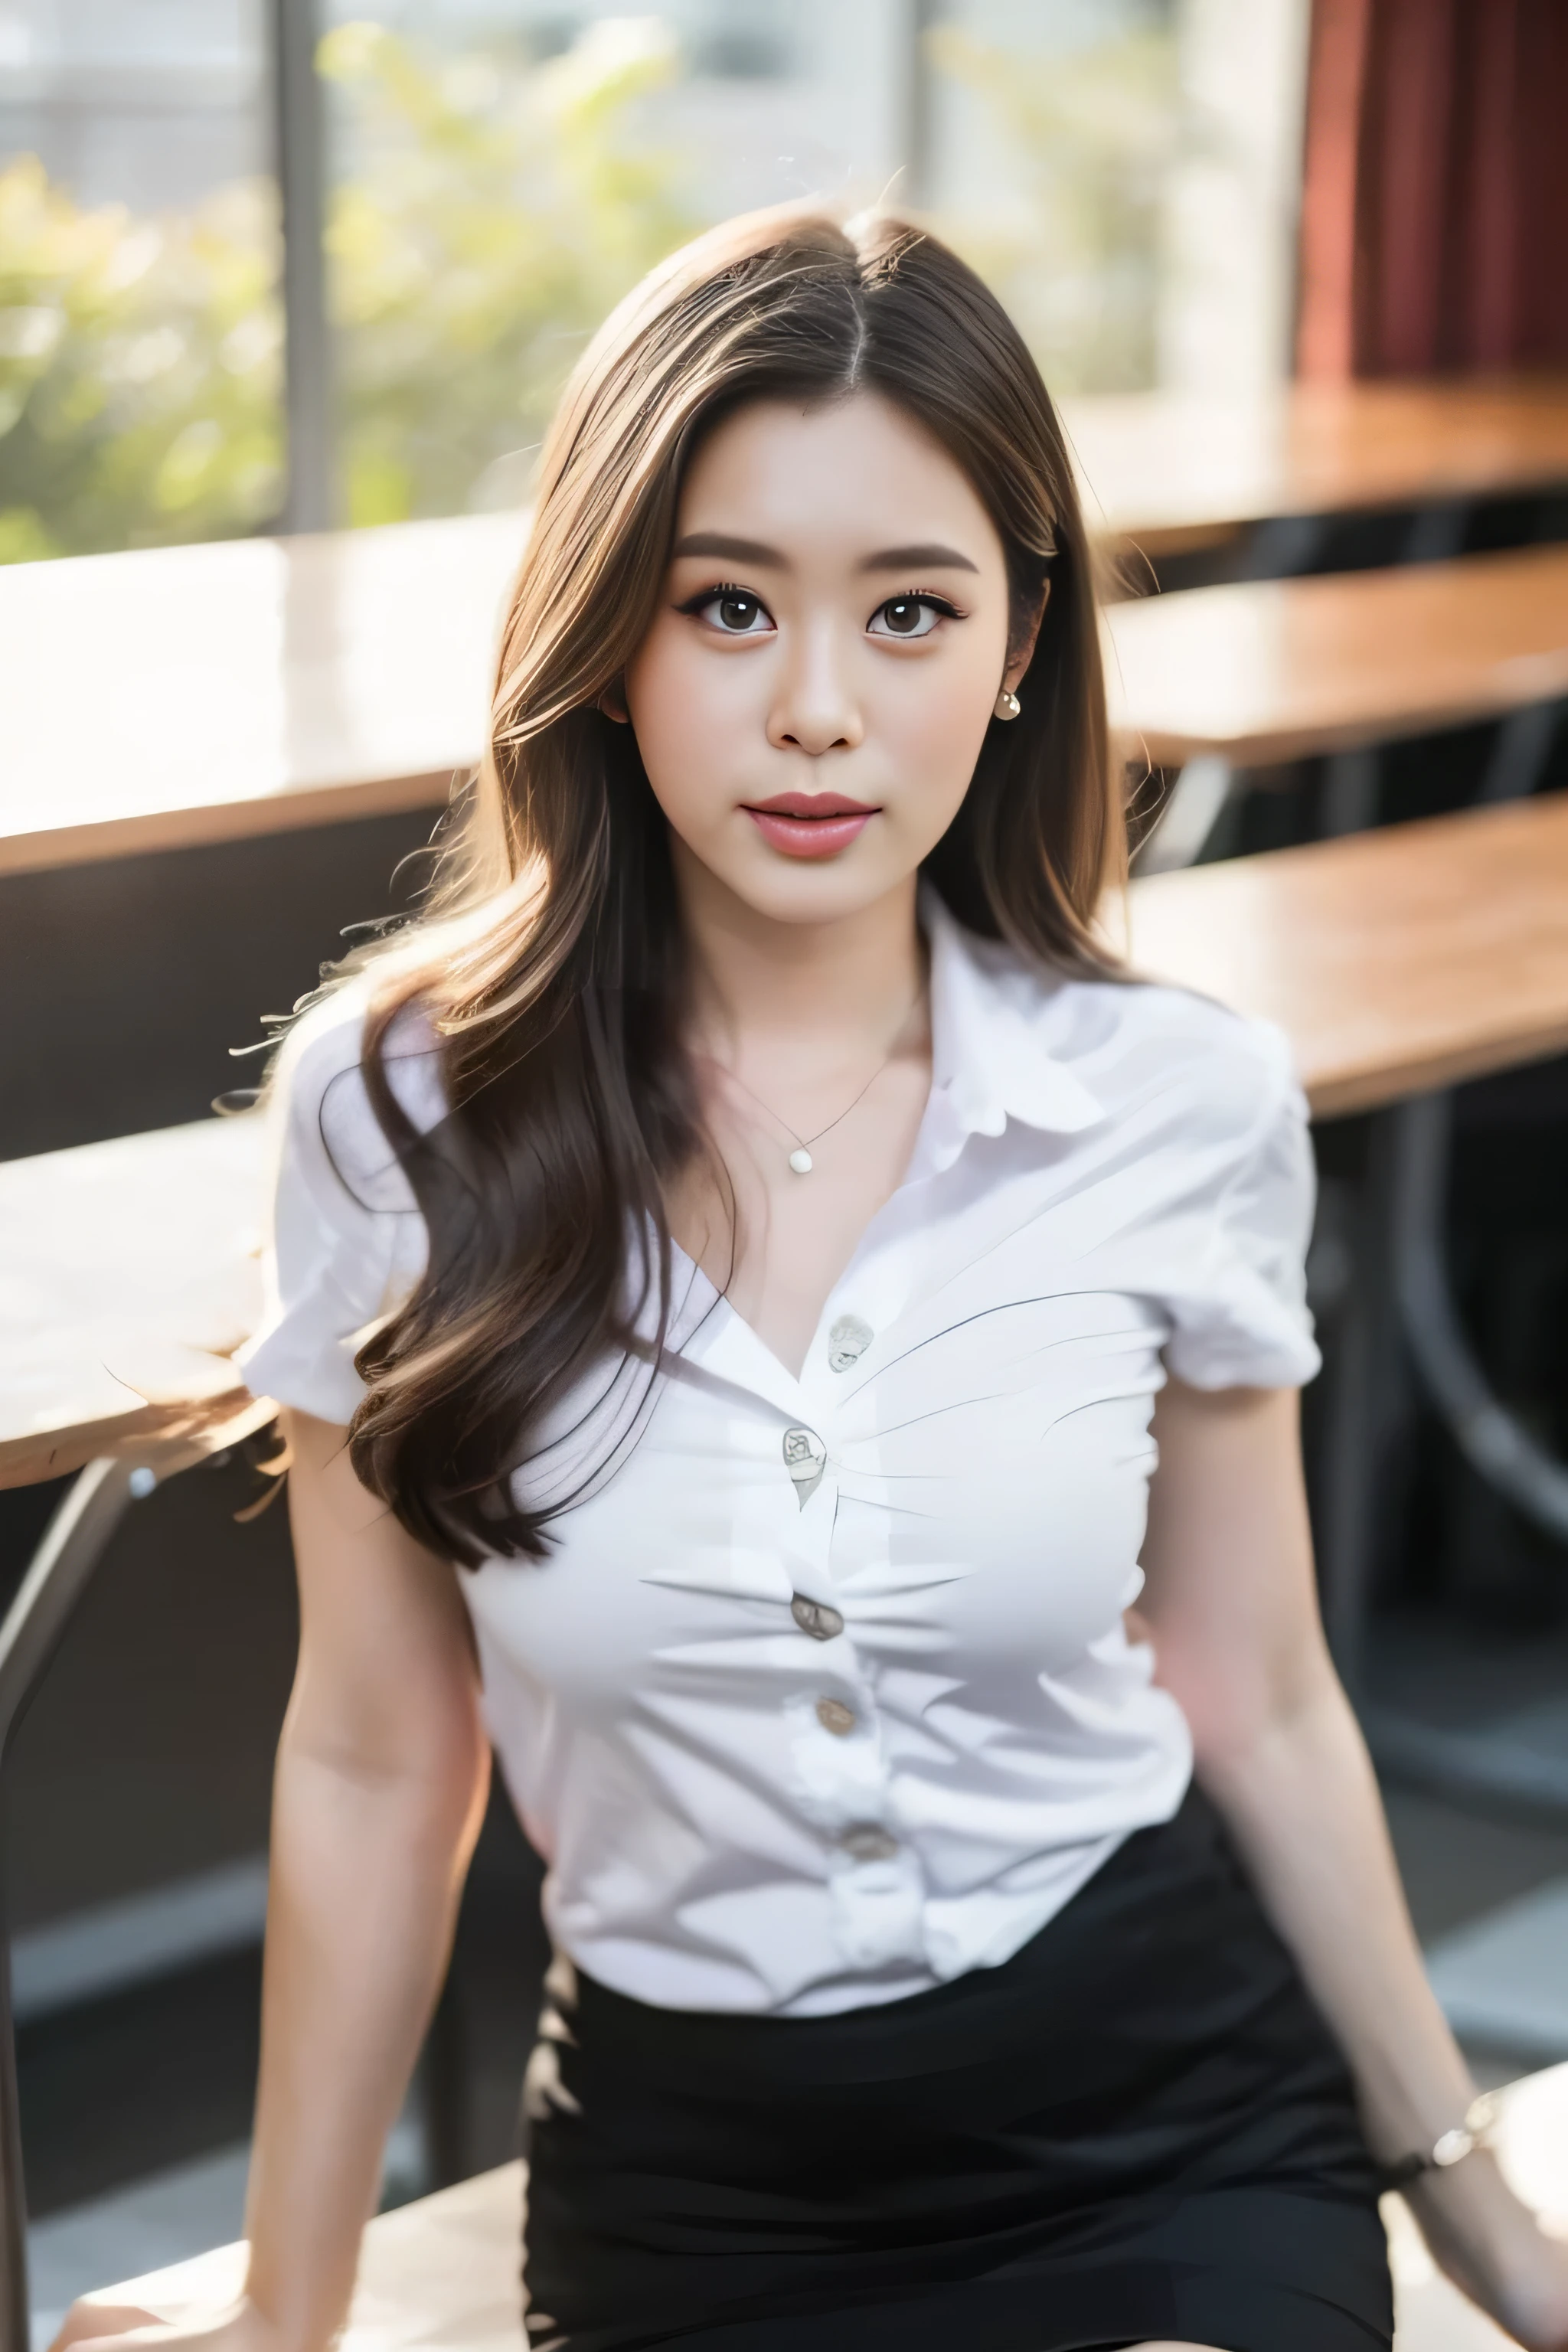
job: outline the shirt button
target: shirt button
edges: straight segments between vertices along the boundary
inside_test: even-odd
[[[845,1622],[841,1613],[828,1604],[821,1603],[797,1592],[791,1597],[791,1613],[799,1629],[817,1641],[827,1641],[843,1633]]]
[[[868,1862],[889,1859],[898,1852],[898,1840],[878,1824],[853,1824],[841,1833],[838,1840],[839,1846],[856,1861]]]
[[[836,1319],[829,1331],[828,1360],[831,1370],[841,1373],[849,1370],[871,1343],[874,1335],[870,1327],[855,1315],[846,1315]]]
[[[783,1441],[783,1455],[787,1473],[795,1486],[799,1506],[802,1510],[821,1482],[826,1465],[826,1448],[816,1432],[797,1425],[785,1430]]]
[[[824,1696],[816,1702],[816,1712],[818,1721],[826,1730],[839,1738],[847,1737],[855,1729],[857,1718],[854,1712],[848,1706],[835,1698]]]

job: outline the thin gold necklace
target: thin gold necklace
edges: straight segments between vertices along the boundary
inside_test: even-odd
[[[795,1148],[788,1153],[788,1165],[798,1176],[812,1173],[815,1164],[810,1148],[850,1116],[891,1062],[900,1040],[919,1001],[924,984],[923,981],[896,1030],[887,1054],[847,1107],[809,1138],[802,1137],[788,1121],[733,1072],[720,1065],[725,1075],[794,1139]]]

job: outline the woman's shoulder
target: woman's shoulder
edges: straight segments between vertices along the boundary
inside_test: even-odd
[[[1305,1116],[1289,1040],[1275,1024],[1244,1015],[1196,992],[1135,977],[1068,977],[1034,982],[1035,1022],[1043,1048],[1068,1066],[1110,1117],[1163,1113],[1176,1121],[1197,1121],[1214,1138],[1262,1131],[1282,1118]]]
[[[1305,1298],[1304,1262],[1313,1218],[1316,1177],[1306,1108],[1285,1034],[1191,991],[1141,981],[1071,977],[1034,982],[1032,1021],[1043,1050],[1064,1064],[1094,1108],[1082,1139],[1087,1174],[1108,1178],[1106,1229],[1117,1234],[1127,1285],[1162,1300],[1172,1323],[1164,1360],[1180,1379],[1199,1387],[1299,1386],[1320,1366]]]
[[[396,1160],[374,1108],[363,1065],[367,1027],[374,1002],[374,975],[362,972],[331,988],[292,1021],[279,1051],[267,1090],[276,1117],[295,1150],[309,1162],[320,1160],[365,1205],[394,1205],[378,1198],[393,1182]],[[446,1112],[438,1037],[422,1006],[413,1003],[398,1008],[384,1035],[381,1056],[389,1088],[405,1115],[423,1132],[437,1125]]]
[[[426,1260],[427,1237],[408,1178],[375,1113],[362,1064],[374,993],[373,975],[363,973],[330,988],[292,1022],[275,1061],[265,1097],[274,1157],[268,1308],[264,1322],[237,1356],[252,1391],[340,1424],[350,1422],[365,1394],[353,1359],[365,1329],[415,1286]],[[385,1063],[389,1082],[410,1118],[430,1124],[441,1115],[437,1040],[421,1016],[399,1013],[388,1034]]]

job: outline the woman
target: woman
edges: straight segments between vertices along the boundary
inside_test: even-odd
[[[541,2352],[678,2344],[720,2352],[959,2344],[977,2352],[1117,2345],[1350,2352],[1392,2336],[1378,2187],[1398,2168],[1441,2261],[1531,2347],[1568,2347],[1568,2263],[1507,2191],[1469,2113],[1475,2090],[1423,1979],[1364,1753],[1319,1633],[1299,1464],[1296,1390],[1317,1367],[1302,1299],[1311,1169],[1301,1102],[1277,1035],[1118,969],[1093,924],[1123,865],[1086,543],[1058,426],[1032,362],[997,304],[950,253],[903,226],[784,213],[730,225],[664,266],[607,324],[565,395],[503,642],[493,740],[436,910],[300,1021],[280,1056],[276,1303],[247,1377],[288,1409],[303,1640],[279,1768],[247,2294],[194,2335],[234,2352],[316,2352],[342,2320],[380,2155],[437,1987],[494,1748],[541,1852],[556,1959],[530,2077],[529,2339]]]

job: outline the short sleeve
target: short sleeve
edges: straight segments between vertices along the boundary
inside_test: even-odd
[[[285,1043],[268,1096],[273,1175],[264,1320],[236,1359],[252,1392],[336,1423],[347,1423],[366,1391],[353,1360],[370,1331],[406,1297],[422,1273],[428,1245],[425,1226],[405,1178],[372,1108],[359,1065],[365,1008],[362,992],[351,987],[306,1014]],[[400,1100],[418,1124],[433,1125],[442,1113],[434,1049],[409,1051],[406,1034],[390,1041],[387,1067]]]
[[[1305,1260],[1312,1229],[1316,1184],[1307,1104],[1294,1076],[1288,1040],[1269,1024],[1237,1024],[1245,1042],[1246,1097],[1256,1111],[1230,1146],[1217,1141],[1207,1158],[1214,1180],[1212,1206],[1197,1223],[1203,1240],[1167,1302],[1174,1328],[1164,1351],[1169,1368],[1180,1380],[1208,1391],[1231,1386],[1298,1387],[1311,1380],[1321,1365],[1306,1297]]]

